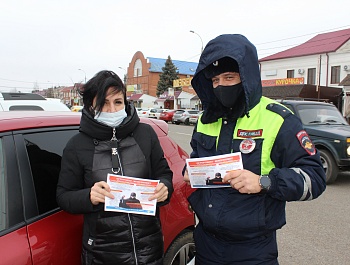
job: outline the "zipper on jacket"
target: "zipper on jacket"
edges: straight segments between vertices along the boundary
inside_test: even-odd
[[[117,173],[120,172],[122,176],[123,174],[124,176],[123,171],[121,163],[120,156],[118,150],[118,145],[119,141],[116,137],[116,130],[117,129],[113,128],[113,135],[111,139],[112,147],[112,172]],[[128,217],[132,239],[133,250],[134,254],[135,264],[138,265],[138,261],[136,251],[135,240],[134,236],[133,227],[130,217],[130,215],[128,212]],[[118,166],[118,171],[116,172],[114,170],[115,166]],[[115,159],[117,158],[119,166],[117,165]]]
[[[131,233],[133,245],[133,249],[135,261],[135,264],[138,265],[138,261],[136,251],[135,240],[134,236],[133,227],[130,217],[130,215],[128,212],[128,216],[130,227]]]
[[[121,163],[120,156],[118,150],[118,145],[119,141],[116,137],[116,130],[117,129],[113,128],[113,134],[111,140],[111,145],[112,163],[112,172],[116,174],[124,175]]]

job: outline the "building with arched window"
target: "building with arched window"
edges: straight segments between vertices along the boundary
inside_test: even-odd
[[[167,59],[150,57],[145,57],[141,51],[137,51],[132,58],[132,59],[127,68],[126,78],[127,94],[128,99],[134,102],[135,106],[142,106],[141,102],[142,98],[140,94],[156,97],[157,87],[160,75],[163,71],[162,69],[165,65]],[[187,93],[186,96],[190,98],[193,97],[198,103],[198,98],[194,90],[191,85],[191,80],[197,67],[198,63],[175,60],[171,60],[177,70],[178,74],[177,86],[171,88],[154,101],[154,106],[157,106],[167,108],[182,108],[181,100],[177,103],[178,96],[183,92]]]

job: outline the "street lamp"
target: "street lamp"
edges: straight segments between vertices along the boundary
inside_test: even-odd
[[[82,71],[83,73],[84,71],[85,77],[85,84],[86,82],[86,75],[85,71],[79,68],[78,70]]]
[[[124,78],[124,83],[126,86],[127,80],[127,70],[124,68],[119,66],[118,68],[124,70],[125,71]]]
[[[201,54],[203,51],[203,42],[201,36],[197,33],[192,30],[190,30],[190,32],[195,34],[200,38],[202,46],[201,47]]]

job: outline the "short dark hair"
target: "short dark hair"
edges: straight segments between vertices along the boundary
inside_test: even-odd
[[[214,175],[217,176],[221,177],[221,173],[219,172],[218,172]]]
[[[113,94],[122,92],[124,96],[124,103],[127,107],[126,90],[125,86],[122,81],[117,74],[112,71],[104,70],[99,72],[86,83],[78,93],[83,97],[83,102],[85,110],[92,111],[92,106],[94,98],[96,97],[96,104],[95,109],[96,113],[100,113],[104,104],[107,92],[110,87],[114,88]]]

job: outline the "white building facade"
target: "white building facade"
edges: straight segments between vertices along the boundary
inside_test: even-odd
[[[317,90],[317,86],[336,87],[341,87],[340,84],[350,72],[350,29],[346,29],[338,31],[320,34],[300,45],[284,51],[266,57],[259,60],[260,62],[261,77],[263,86],[274,86],[302,84],[315,85]],[[346,100],[347,91],[343,90],[344,94],[343,103],[350,100]],[[343,108],[343,114],[347,111]]]

